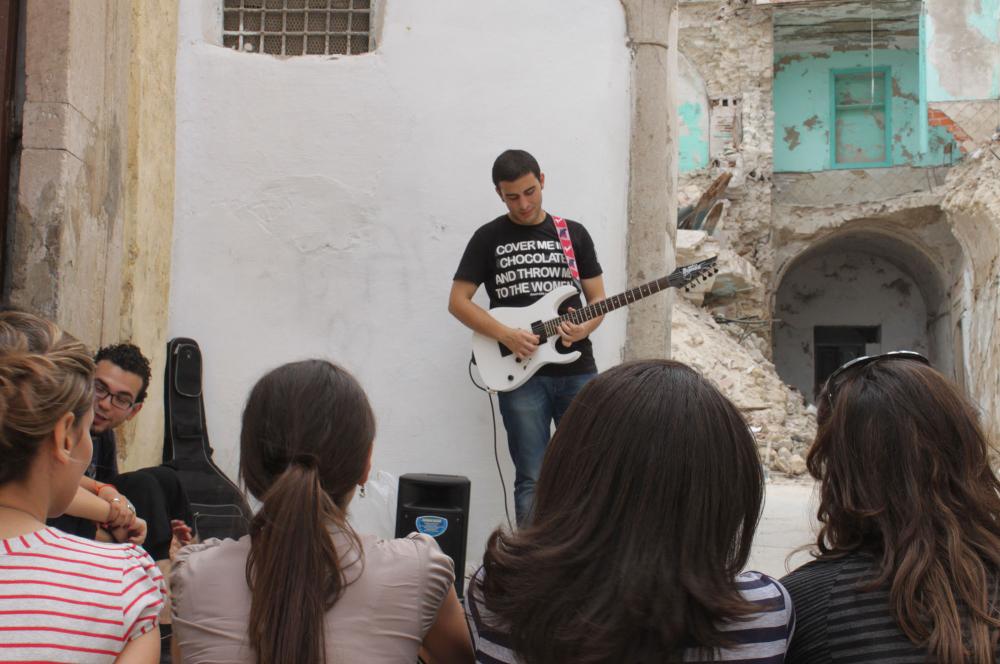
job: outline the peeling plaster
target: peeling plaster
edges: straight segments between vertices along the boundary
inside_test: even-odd
[[[860,51],[831,53],[820,59],[804,54],[788,63],[779,73],[776,68],[774,84],[776,134],[790,127],[804,127],[794,147],[786,134],[774,147],[775,170],[779,172],[814,172],[829,169],[832,164],[830,131],[835,125],[831,116],[831,79],[833,70],[865,70],[873,65],[868,53]],[[928,144],[926,149],[922,148],[919,128],[926,127],[926,115],[922,115],[919,100],[920,70],[918,53],[914,51],[889,50],[875,52],[874,65],[888,69],[892,93],[888,108],[892,129],[890,165],[932,166],[949,164],[952,160],[945,147],[954,141],[943,126],[927,128]],[[870,148],[877,147],[875,137],[864,134],[846,136],[837,125],[837,142],[844,147],[840,157],[847,163],[846,156],[853,153],[860,162],[881,161]],[[870,127],[872,134],[877,129],[884,134],[885,124],[883,117],[876,115]],[[825,125],[826,131],[817,131]],[[879,135],[878,141],[887,140]]]
[[[907,92],[902,89],[899,78],[894,75],[891,79],[892,93],[894,98],[908,100],[919,105],[920,101],[918,95],[914,92]]]
[[[785,135],[783,140],[788,144],[790,150],[795,150],[800,144],[800,132],[793,126],[787,126],[785,129]]]
[[[867,0],[842,0],[838,2],[823,5],[817,4],[775,9],[775,27],[776,53],[787,54],[802,52],[844,52],[874,48],[880,50],[914,50],[918,47],[920,0],[880,0],[873,5]],[[870,20],[874,18],[874,32]]]
[[[1000,98],[1000,0],[928,0],[924,28],[924,41],[927,46],[926,68],[928,102],[994,99]]]
[[[681,105],[679,112],[680,129],[679,134],[680,168],[683,173],[705,167],[708,163],[709,143],[702,130],[703,107],[699,104],[690,102]]]

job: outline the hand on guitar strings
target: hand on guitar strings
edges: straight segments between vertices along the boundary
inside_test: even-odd
[[[499,341],[516,355],[519,359],[524,360],[531,356],[537,348],[540,341],[538,336],[524,329],[508,328],[506,332]]]
[[[585,339],[591,331],[591,327],[585,323],[581,324],[576,324],[568,320],[563,322],[559,325],[559,329],[562,345],[568,348],[574,343]],[[567,313],[571,313],[575,310],[570,306]]]

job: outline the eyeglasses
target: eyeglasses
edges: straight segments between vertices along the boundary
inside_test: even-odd
[[[110,396],[111,404],[115,407],[122,410],[128,410],[134,405],[135,401],[125,393],[111,393],[107,385],[100,380],[95,380],[94,386],[95,392],[95,402],[99,402]]]
[[[889,352],[879,355],[858,357],[843,364],[828,377],[824,385],[824,390],[832,407],[834,396],[843,381],[839,380],[847,371],[863,367],[884,360],[907,360],[916,361],[925,365],[930,366],[929,360],[918,352],[903,350]]]

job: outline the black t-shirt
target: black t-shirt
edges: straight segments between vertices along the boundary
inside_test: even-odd
[[[551,216],[547,214],[542,223],[531,226],[518,225],[503,215],[480,227],[470,239],[453,279],[485,286],[491,307],[525,307],[559,286],[574,283]],[[591,237],[584,227],[576,221],[566,220],[581,279],[589,279],[602,274]],[[538,375],[560,376],[596,372],[591,342],[588,338],[574,344],[568,349],[557,343],[556,348],[561,352],[581,351],[582,355],[577,361],[567,365],[550,364],[539,370]],[[567,298],[560,309],[560,315],[569,307],[578,309],[583,306],[580,295]]]

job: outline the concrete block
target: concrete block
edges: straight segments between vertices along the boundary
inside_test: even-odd
[[[96,138],[96,126],[70,104],[62,102],[44,102],[26,101],[24,107],[24,124],[23,145],[24,149],[66,150],[83,162],[88,147]]]
[[[106,78],[109,59],[116,57],[128,58],[128,42],[119,40],[123,35],[116,32],[109,33],[109,13],[114,12],[120,3],[106,0],[73,0],[69,18],[69,45],[68,80],[66,99],[84,115],[92,120],[97,120],[100,110],[114,104],[116,95],[125,93],[108,86]]]
[[[27,3],[25,53],[25,94],[28,101],[68,101],[69,62],[70,58],[69,35],[70,0],[32,0]]]

